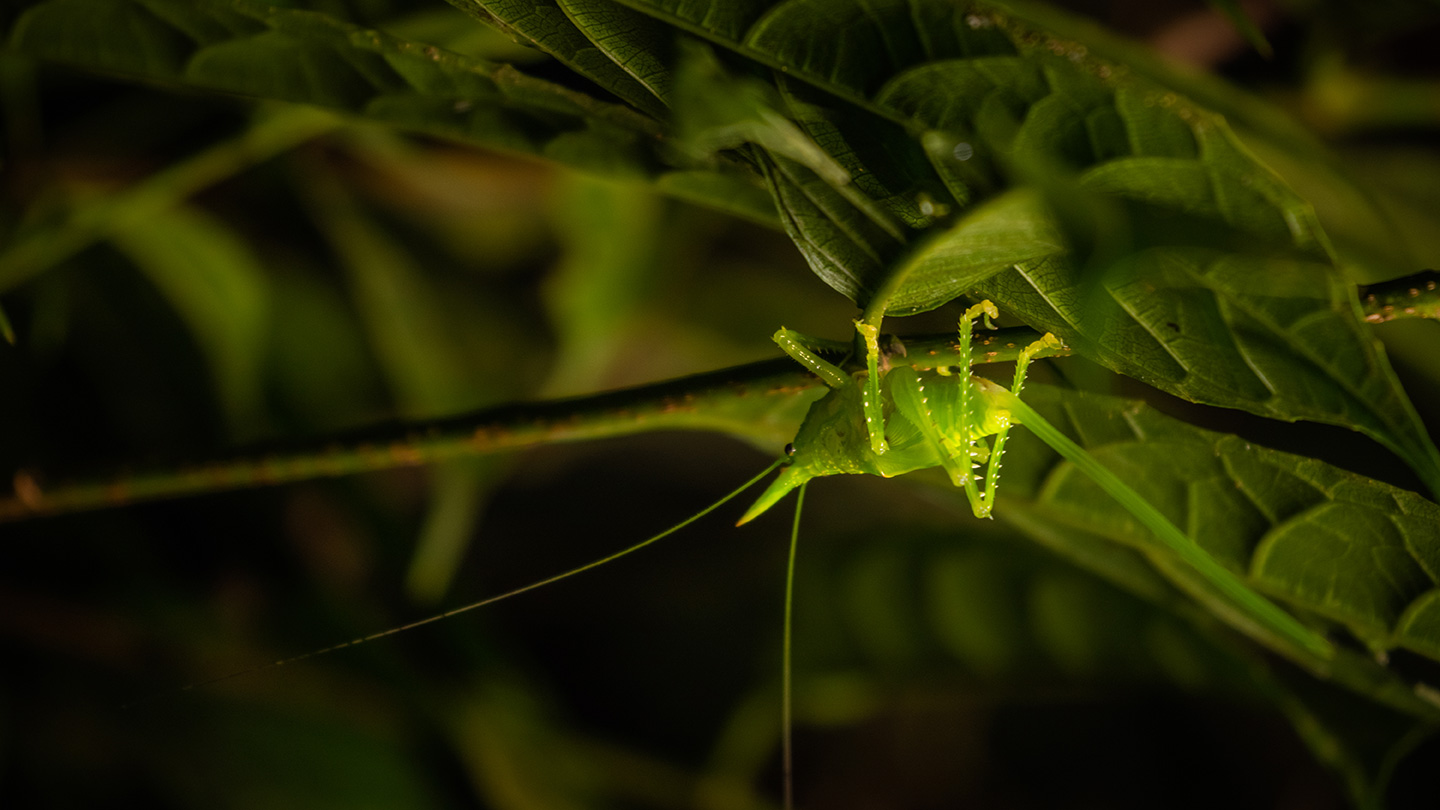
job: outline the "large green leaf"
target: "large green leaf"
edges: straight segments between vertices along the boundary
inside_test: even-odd
[[[1389,367],[1382,350],[1357,317],[1353,293],[1335,283],[1329,266],[1292,257],[1223,252],[1204,247],[1156,247],[1131,255],[1106,276],[1099,289],[1087,287],[1074,263],[1061,254],[1029,266],[1013,267],[977,286],[983,295],[1007,302],[1008,311],[1041,329],[1090,336],[1078,347],[1104,364],[1193,401],[1240,408],[1272,418],[1331,422],[1364,432],[1405,458],[1429,483],[1433,483],[1433,447]]]
[[[897,3],[847,4],[821,12],[808,1],[710,10],[706,4],[631,3],[653,20],[600,0],[523,9],[495,3],[490,12],[623,98],[631,81],[652,99],[667,93],[665,24],[702,34],[739,55],[785,71],[777,86],[795,122],[854,179],[839,183],[778,155],[760,160],[787,227],[821,278],[861,302],[877,294],[892,313],[925,309],[974,288],[1039,328],[1051,329],[1105,364],[1185,397],[1280,418],[1328,421],[1365,431],[1405,457],[1434,488],[1440,488],[1440,460],[1379,355],[1359,328],[1306,206],[1240,148],[1219,119],[1175,95],[984,7]],[[23,52],[100,69],[233,92],[341,106],[371,117],[613,172],[653,173],[677,154],[655,152],[656,124],[623,108],[515,72],[305,14],[239,2],[40,0],[15,19],[9,43]],[[1008,207],[1003,218],[974,205],[1035,173],[1037,165],[1071,174],[1081,193],[1129,201],[1119,238],[1098,265],[1050,251],[1052,240],[1030,240],[1037,233],[1077,237],[1073,221],[1047,219],[1056,203]],[[1255,291],[1252,273],[1204,272],[1203,295],[1170,294],[1165,307],[1137,306],[1133,294],[1157,283],[1176,291],[1176,269],[1195,266],[1194,251],[1167,243],[1166,215],[1204,225],[1217,244],[1281,254],[1262,267],[1284,282]],[[763,219],[745,183],[728,170],[677,175],[674,187],[696,199],[714,198]],[[1300,374],[1247,375],[1241,363],[1259,352]],[[1183,330],[1193,324],[1219,352],[1210,351]],[[987,235],[987,249],[975,250],[976,231]],[[951,224],[921,229],[958,211]],[[918,250],[905,244],[933,231]],[[888,215],[909,226],[897,232]]]
[[[384,228],[347,199],[342,186],[323,170],[312,170],[307,179],[312,212],[344,269],[368,341],[402,414],[412,418],[455,412],[473,406],[487,393],[468,372],[469,365],[460,353],[460,331],[444,305],[445,296],[428,282],[416,259],[385,233]],[[434,603],[445,594],[473,534],[499,459],[460,459],[436,465],[432,472],[432,493],[429,508],[407,579],[412,594]]]
[[[151,219],[162,216],[197,192],[263,162],[310,139],[324,135],[339,126],[336,116],[313,108],[284,106],[265,110],[237,137],[219,142],[186,159],[178,161],[122,190],[86,198],[71,205],[64,219],[17,230],[0,253],[0,290],[7,290],[60,263],[102,239],[146,226]]]
[[[852,206],[799,171],[767,172],[784,223],[820,278],[872,310],[901,314],[931,308],[970,288],[1040,329],[1050,330],[1109,367],[1195,401],[1246,409],[1272,418],[1329,422],[1365,432],[1405,458],[1434,491],[1440,491],[1440,458],[1377,346],[1360,325],[1350,288],[1331,263],[1325,238],[1308,205],[1244,148],[1221,119],[1168,88],[987,5],[889,0],[724,4],[670,0],[623,0],[624,4],[720,45],[736,57],[776,70],[781,90],[805,83],[807,90],[785,92],[793,117],[855,177],[875,177],[867,192],[892,203],[906,187],[915,199],[959,214],[902,262],[905,245],[925,233],[921,217],[902,217],[910,227],[902,239],[864,224]],[[1044,198],[1035,205],[1009,209],[1005,234],[1060,233],[1072,250],[1047,254],[1042,244],[1007,237],[1015,251],[971,252],[974,205],[1019,184],[1039,185]],[[883,124],[907,133],[931,165],[903,159],[899,147],[882,150],[867,134]]]
[[[1110,584],[1086,575],[988,524],[957,534],[889,529],[884,538],[841,536],[807,547],[798,585],[797,670],[807,692],[818,690],[816,671],[873,674],[876,691],[903,683],[967,683],[992,684],[1043,684],[1058,675],[1068,682],[1120,683],[1123,690],[1158,683],[1212,694],[1237,693],[1274,702],[1286,714],[1317,757],[1342,774],[1359,807],[1383,807],[1383,794],[1394,763],[1432,730],[1429,720],[1389,708],[1246,651],[1193,619],[1183,595],[1157,581],[1138,588],[1128,576]]]
[[[650,173],[661,165],[654,153],[656,123],[628,109],[524,74],[510,66],[491,63],[345,24],[315,13],[293,11],[237,0],[37,0],[25,4],[6,32],[6,47],[34,57],[147,80],[248,96],[337,107],[373,120],[502,149],[545,157],[606,172]]]
[[[622,18],[632,16],[628,9],[589,3],[563,3],[545,0],[455,0],[455,5],[548,53],[581,75],[590,79],[632,105],[653,114],[663,111],[657,100],[664,97],[642,79],[654,71],[626,67],[613,61],[602,46],[611,38],[605,33]],[[620,45],[637,59],[654,58],[654,43],[647,49],[632,41]],[[631,40],[642,38],[644,19],[639,27],[630,19],[625,30]],[[590,39],[570,18],[578,15],[577,21],[590,29]]]
[[[841,639],[852,650],[828,655],[863,658],[870,667],[889,673],[931,668],[938,662],[957,664],[963,672],[986,679],[1017,678],[1040,680],[1060,674],[1073,679],[1168,677],[1185,686],[1210,685],[1236,675],[1196,629],[1166,610],[1184,598],[1173,590],[1149,599],[1089,576],[1005,532],[979,531],[962,536],[906,533],[903,528],[889,531],[884,543],[841,537],[809,552],[798,592],[826,602],[826,609],[804,611],[817,626],[800,628],[799,639]]]
[[[1334,623],[1366,647],[1364,654],[1342,652],[1328,675],[1356,690],[1414,713],[1436,715],[1440,708],[1374,660],[1398,648],[1440,660],[1440,639],[1433,611],[1440,580],[1440,506],[1417,495],[1311,459],[1256,446],[1234,436],[1201,430],[1137,402],[1031,385],[1025,399],[1126,482],[1220,562],[1244,577],[1252,587],[1316,620]],[[1000,516],[1043,542],[1132,589],[1154,593],[1154,584],[1114,559],[1114,543],[1131,546],[1220,616],[1226,612],[1202,581],[1153,542],[1135,518],[1037,440],[1027,435],[1013,441],[1006,456],[1005,498],[1014,498]]]
[[[40,59],[166,84],[343,109],[361,118],[482,146],[541,157],[606,175],[650,178],[670,194],[773,226],[773,209],[757,176],[743,174],[730,165],[689,165],[682,153],[663,147],[660,124],[628,108],[561,85],[534,78],[514,68],[335,21],[320,14],[292,11],[241,0],[24,0],[0,21],[5,48]],[[6,262],[6,280],[34,272],[92,239],[106,226],[77,220],[64,234],[42,233],[29,254]]]

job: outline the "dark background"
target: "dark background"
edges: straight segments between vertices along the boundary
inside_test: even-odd
[[[702,434],[658,434],[538,450],[511,457],[195,498],[0,526],[0,798],[7,806],[412,807],[775,806],[778,798],[779,653],[788,508],[737,531],[737,503],[641,555],[473,614],[340,652],[182,692],[183,687],[361,636],[532,581],[615,550],[684,518],[761,469],[773,452]],[[384,420],[441,416],[501,402],[615,388],[774,356],[767,336],[780,324],[834,338],[853,315],[850,304],[818,283],[782,234],[538,164],[353,124],[208,187],[184,208],[238,247],[229,274],[266,303],[208,337],[143,249],[103,239],[2,298],[19,342],[0,348],[0,468],[63,479],[311,438]],[[1185,683],[1166,662],[1118,654],[1131,631],[1174,622],[991,524],[953,534],[954,507],[900,481],[835,480],[813,488],[807,501],[797,608],[797,795],[806,807],[1326,808],[1347,806],[1345,786],[1303,743],[1283,709],[1218,652],[1190,639],[1212,677]],[[1111,27],[1232,80],[1279,105],[1331,143],[1364,182],[1433,222],[1440,199],[1440,14],[1433,3],[1247,3],[1276,51],[1266,60],[1201,2],[1070,3]],[[254,107],[244,102],[127,84],[4,56],[4,235],[127,187],[250,126]],[[944,638],[988,626],[989,615],[945,615],[913,594],[936,560],[994,568],[996,609],[1068,595],[1097,635],[1092,653],[1038,636],[1018,638],[1008,666],[956,657]],[[314,1],[308,7],[458,49],[540,64],[442,3]],[[1407,485],[1383,450],[1324,429],[1270,426],[1206,412],[1195,418],[1303,452],[1331,443],[1333,462]],[[1377,329],[1431,425],[1440,384],[1433,323]],[[1437,745],[1425,743],[1398,766],[1392,807],[1434,807]],[[415,570],[421,541],[462,543],[453,566]],[[344,250],[364,236],[373,267]],[[601,301],[592,291],[606,282],[621,292]]]

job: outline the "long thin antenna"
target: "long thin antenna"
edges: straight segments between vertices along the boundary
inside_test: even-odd
[[[270,662],[215,678],[188,684],[179,688],[177,692],[188,692],[253,675],[260,672],[296,663],[405,632],[468,612],[560,581],[616,560],[646,547],[688,526],[751,488],[788,460],[782,457],[739,487],[683,521],[647,539],[604,557],[553,576],[425,618],[303,654]],[[153,695],[125,705],[126,709],[162,696]]]
[[[784,617],[782,661],[782,757],[783,803],[784,810],[794,810],[793,785],[793,729],[792,642],[794,585],[800,521],[807,482],[800,486],[797,498],[787,568]]]

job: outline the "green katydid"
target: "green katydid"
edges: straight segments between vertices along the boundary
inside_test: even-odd
[[[739,521],[742,525],[768,510],[792,490],[799,488],[787,574],[782,686],[783,767],[785,808],[793,807],[791,780],[791,619],[796,546],[805,487],[810,479],[835,474],[871,474],[890,477],[936,466],[943,468],[955,486],[963,488],[976,518],[992,518],[1002,458],[1011,425],[1022,422],[1051,447],[1096,482],[1156,535],[1165,546],[1204,576],[1242,613],[1239,622],[1247,631],[1275,637],[1323,660],[1334,656],[1330,643],[1251,589],[1214,560],[1137,493],[1018,398],[1030,363],[1037,352],[1061,343],[1049,332],[1018,353],[1013,384],[1008,390],[987,379],[970,374],[974,321],[999,316],[995,306],[987,299],[966,310],[959,321],[959,360],[955,373],[942,366],[925,373],[906,366],[886,370],[880,361],[877,326],[858,320],[854,323],[866,350],[866,369],[848,374],[806,347],[808,339],[783,327],[773,339],[788,354],[824,381],[831,391],[811,407],[793,443],[787,449],[789,464]],[[984,476],[973,473],[983,462]]]
[[[393,635],[548,585],[623,557],[682,529],[742,493],[780,466],[781,472],[738,522],[745,524],[770,509],[793,489],[800,489],[792,530],[786,589],[782,683],[782,720],[786,805],[790,807],[791,615],[796,546],[805,485],[812,478],[838,474],[871,474],[889,477],[932,467],[943,468],[954,485],[964,491],[976,517],[992,518],[1002,459],[1011,426],[1023,424],[1102,487],[1156,535],[1169,550],[1204,576],[1236,609],[1231,620],[1245,630],[1322,660],[1334,655],[1328,642],[1255,592],[1211,558],[1147,502],[1019,399],[1031,360],[1039,353],[1060,348],[1060,341],[1048,333],[1017,351],[1013,384],[1008,388],[969,373],[973,360],[972,340],[976,321],[999,315],[992,303],[983,300],[961,316],[953,364],[920,371],[880,353],[878,330],[863,321],[855,324],[865,355],[865,367],[850,373],[822,357],[820,351],[836,347],[783,328],[773,338],[783,351],[824,382],[830,391],[812,404],[784,457],[712,505],[663,532],[603,558],[516,589],[401,626],[190,687],[210,684]]]
[[[1334,656],[1330,643],[1244,584],[1237,576],[1220,565],[1142,497],[1018,398],[1030,363],[1037,352],[1061,343],[1050,333],[1019,352],[1013,383],[1008,390],[989,380],[969,374],[974,321],[983,316],[987,322],[999,314],[991,302],[984,301],[968,309],[959,321],[959,374],[943,368],[922,372],[906,366],[885,370],[880,361],[877,328],[860,320],[855,325],[866,347],[866,369],[849,375],[805,347],[806,338],[783,328],[774,337],[783,350],[824,380],[831,390],[811,408],[796,437],[789,465],[742,519],[742,524],[764,512],[789,492],[815,477],[849,473],[893,476],[936,466],[943,467],[955,486],[963,488],[977,518],[991,518],[1005,444],[1012,424],[1026,424],[1039,438],[1092,479],[1151,531],[1169,550],[1196,570],[1241,612],[1235,620],[1247,632],[1261,634],[1323,660]],[[984,476],[972,473],[984,462]]]
[[[1014,381],[1009,390],[966,371],[974,361],[974,321],[999,314],[988,300],[970,308],[959,321],[959,342],[946,344],[947,356],[939,363],[895,363],[880,351],[878,329],[864,320],[855,324],[865,356],[865,367],[849,374],[820,355],[844,352],[841,344],[807,338],[783,327],[774,337],[776,343],[831,390],[812,404],[791,444],[793,451],[755,479],[678,525],[607,557],[522,588],[425,619],[291,659],[286,663],[410,629],[558,581],[635,551],[673,533],[745,491],[776,466],[784,466],[780,475],[749,509],[739,523],[751,521],[810,478],[843,473],[873,474],[889,477],[931,467],[943,467],[954,485],[963,489],[977,517],[991,517],[1005,443],[1012,424],[1023,424],[1115,498],[1173,553],[1196,570],[1233,604],[1232,622],[1312,658],[1326,659],[1333,653],[1328,642],[1259,595],[1214,560],[1140,496],[1018,398],[1030,362],[1039,353],[1054,353],[1061,343],[1049,334],[1008,355],[1017,360]],[[228,487],[281,482],[526,446],[530,444],[618,434],[617,414],[630,414],[634,404],[613,406],[610,395],[553,404],[549,418],[535,418],[539,406],[529,406],[523,419],[512,417],[507,409],[433,424],[379,447],[368,443],[323,452],[214,465],[41,491],[26,474],[17,474],[17,496],[0,501],[0,521],[40,513],[77,510]],[[762,364],[750,380],[719,374],[713,384],[698,378],[686,382],[691,392],[712,387],[718,397],[749,399],[744,390],[792,390],[794,382],[776,383],[777,371]],[[653,393],[663,404],[649,420],[658,428],[685,416],[683,408],[672,411],[670,388],[661,385]],[[987,465],[983,479],[971,473],[980,463]],[[720,426],[713,418],[702,426]]]

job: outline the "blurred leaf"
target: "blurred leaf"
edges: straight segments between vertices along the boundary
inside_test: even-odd
[[[1262,56],[1269,58],[1273,56],[1273,50],[1264,34],[1241,6],[1238,0],[1206,0],[1210,5],[1225,16],[1245,38]]]
[[[662,174],[656,179],[655,190],[677,199],[709,207],[756,224],[774,228],[778,226],[774,203],[758,178],[732,173],[697,171],[676,171]]]
[[[1017,542],[1015,538],[897,533],[878,545],[837,539],[805,576],[801,593],[825,594],[830,605],[810,620],[821,626],[800,628],[805,648],[827,638],[842,640],[887,674],[932,672],[947,663],[986,681],[1160,681],[1188,688],[1239,688],[1243,672],[1234,660],[1166,609],[1179,603],[1179,595],[1169,591],[1156,603],[1079,572],[1061,561]],[[844,627],[826,628],[824,624],[839,621]]]
[[[480,795],[487,797],[489,805],[504,810],[540,810],[593,807],[604,781],[604,775],[561,730],[553,727],[530,689],[522,684],[492,679],[476,688],[447,722],[461,762]]]
[[[13,346],[16,342],[16,337],[13,326],[3,307],[0,307],[0,337]]]
[[[511,67],[478,60],[341,23],[314,13],[290,11],[236,0],[29,0],[8,33],[8,47],[38,58],[155,81],[242,95],[340,108],[372,120],[514,152],[537,155],[598,170],[646,174],[656,161],[647,153],[656,128],[651,121],[624,108],[525,75]]]
[[[208,358],[218,399],[231,431],[240,439],[255,438],[263,425],[262,376],[271,294],[266,272],[244,241],[219,221],[194,208],[176,207],[152,213],[146,220],[134,222],[114,234],[114,242],[161,291],[185,321]]]
[[[312,209],[347,272],[355,302],[372,347],[404,417],[414,420],[471,409],[496,396],[458,354],[449,310],[416,261],[397,241],[388,238],[382,225],[366,215],[352,202],[327,169],[313,169],[307,184],[314,201]],[[486,490],[495,483],[495,471],[505,463],[500,459],[463,459],[435,465],[428,513],[406,581],[414,597],[432,604],[444,596],[467,549],[485,502]]]
[[[197,803],[218,803],[221,807],[326,808],[369,808],[442,806],[414,753],[397,729],[377,729],[362,720],[328,713],[322,718],[260,706],[234,706],[213,719],[219,727],[214,741],[220,750],[189,753],[186,759],[204,758],[195,771],[209,775],[227,788],[217,797],[213,785],[198,785],[195,772],[178,778],[190,784],[191,800]]]
[[[649,188],[600,180],[574,178],[560,192],[556,222],[566,253],[547,285],[547,305],[558,343],[547,391],[549,396],[572,395],[596,389],[618,357],[620,342],[634,323],[653,287],[660,263],[660,244],[665,234],[666,208]]]
[[[401,414],[411,419],[455,412],[476,406],[476,382],[469,378],[449,330],[449,319],[437,290],[433,289],[415,259],[397,242],[387,237],[381,224],[363,214],[331,177],[317,169],[306,183],[314,199],[313,211],[348,275],[351,290],[375,354],[396,396]]]
[[[436,465],[431,469],[430,499],[424,521],[415,543],[415,549],[405,579],[406,591],[419,603],[429,605],[438,604],[444,599],[456,577],[481,520],[487,501],[509,466],[503,457],[452,461]]]
[[[1387,790],[1399,764],[1438,729],[1434,721],[1422,721],[1363,700],[1296,673],[1276,670],[1272,690],[1277,703],[1317,758],[1331,767],[1342,777],[1356,807],[1366,810],[1382,810],[1389,806]]]
[[[61,223],[20,231],[0,255],[0,290],[11,288],[67,259],[100,240],[132,228],[144,228],[150,218],[164,215],[166,211],[198,192],[335,128],[340,123],[332,115],[308,108],[279,106],[264,110],[250,127],[237,137],[216,144],[191,157],[176,162],[128,188],[77,203]]]
[[[370,348],[354,313],[336,290],[301,273],[276,277],[269,366],[273,367],[278,405],[308,432],[335,432],[380,418],[390,407],[372,358]]]

